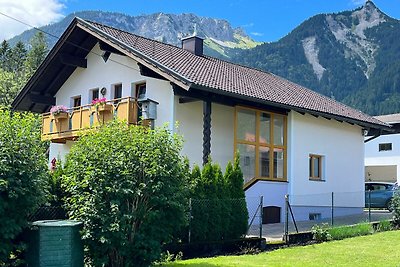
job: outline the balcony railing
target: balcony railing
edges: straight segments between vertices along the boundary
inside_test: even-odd
[[[67,113],[61,113],[58,115],[54,115],[50,113],[46,113],[42,114],[42,140],[49,140],[55,143],[64,143],[68,140],[76,140],[83,132],[97,127],[116,118],[125,121],[129,124],[136,124],[138,120],[137,101],[129,96],[124,98],[109,100],[103,105],[96,107],[91,104],[69,109]]]

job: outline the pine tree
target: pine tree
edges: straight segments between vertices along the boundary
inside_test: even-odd
[[[236,152],[233,165],[229,162],[226,169],[225,176],[225,180],[227,181],[229,190],[230,196],[232,200],[230,210],[230,222],[228,232],[229,230],[229,238],[232,239],[238,238],[242,236],[246,233],[248,225],[248,212],[245,198],[245,194],[243,188],[243,174],[240,167],[240,156]]]
[[[15,46],[11,49],[11,55],[9,61],[10,61],[10,65],[11,71],[15,73],[17,77],[21,77],[24,76],[24,63],[26,59],[27,55],[27,51],[24,44],[20,41],[18,41]]]
[[[1,43],[0,48],[0,68],[2,68],[4,70],[9,71],[9,61],[11,54],[11,50],[10,46],[6,40],[5,40]]]
[[[25,62],[26,71],[26,75],[28,79],[29,79],[38,68],[45,58],[48,52],[48,48],[46,42],[44,34],[42,32],[38,32],[31,40],[30,43],[30,47],[31,47],[27,55],[27,58]]]

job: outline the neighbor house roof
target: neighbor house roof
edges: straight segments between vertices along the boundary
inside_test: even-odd
[[[395,113],[397,114],[392,114],[376,116],[373,118],[375,118],[386,123],[391,124],[396,124],[400,123],[400,113]]]
[[[115,49],[145,65],[160,75],[190,92],[191,89],[200,89],[232,97],[249,99],[270,105],[328,118],[332,118],[356,124],[369,128],[384,128],[388,129],[389,125],[358,110],[349,107],[339,102],[275,75],[270,73],[232,63],[204,55],[198,56],[184,49],[135,35],[131,33],[93,22],[87,21],[77,18],[71,24],[81,29],[100,40],[105,41]],[[12,105],[18,108],[18,101],[22,101],[23,93],[33,87],[30,80],[23,91]],[[74,28],[70,25],[70,32]]]

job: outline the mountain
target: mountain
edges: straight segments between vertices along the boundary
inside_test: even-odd
[[[283,38],[276,42],[260,44],[254,41],[240,28],[234,28],[225,20],[201,17],[191,14],[182,14],[178,15],[159,13],[149,15],[131,16],[118,13],[95,11],[84,11],[71,14],[58,23],[46,26],[40,29],[59,37],[75,16],[105,24],[143,36],[181,47],[181,37],[190,35],[196,32],[205,39],[205,54],[274,73],[372,115],[378,115],[400,112],[400,21],[388,16],[378,9],[372,1],[368,0],[364,6],[354,10],[331,14],[319,14],[308,19]],[[26,44],[36,31],[30,30],[10,40],[11,45],[21,40]],[[51,47],[58,39],[49,37],[48,41]]]
[[[196,32],[198,36],[205,38],[205,52],[209,55],[228,59],[235,48],[244,49],[255,47],[258,43],[254,41],[240,28],[234,28],[225,20],[197,16],[193,14],[172,14],[158,13],[147,15],[135,16],[131,16],[119,13],[96,11],[83,11],[72,13],[59,22],[42,27],[40,29],[55,36],[60,36],[75,16],[77,17],[101,23],[124,30],[131,32],[138,35],[157,40],[177,46],[181,47],[181,39]],[[27,44],[36,31],[33,29],[25,32],[9,40],[11,46],[20,40]],[[48,37],[48,43],[50,47],[54,45],[58,38]]]
[[[355,10],[332,14],[322,14],[312,17],[304,22],[283,38],[276,42],[263,44],[249,50],[236,50],[236,54],[230,60],[242,64],[274,73],[370,114],[374,115],[400,112],[400,21],[388,16],[378,9],[372,1],[367,1],[365,5]]]

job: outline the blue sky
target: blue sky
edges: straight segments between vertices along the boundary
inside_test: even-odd
[[[9,0],[0,0],[0,11],[13,16],[35,26],[41,26],[59,20],[64,16],[74,11],[87,10],[97,10],[121,12],[131,15],[149,14],[157,12],[172,13],[194,13],[198,15],[228,20],[235,27],[241,27],[254,39],[258,41],[275,41],[284,36],[306,19],[314,15],[322,13],[331,13],[355,9],[363,4],[365,0],[139,0],[41,0],[25,0],[21,1]],[[0,16],[0,24],[2,28],[0,35],[0,40],[21,33],[27,27]],[[400,19],[400,0],[374,0],[375,4],[384,12],[392,17]]]
[[[241,26],[253,38],[259,41],[274,41],[284,36],[306,19],[316,14],[338,12],[345,10],[351,10],[361,5],[366,1],[360,0],[156,0],[112,1],[108,0],[86,1],[71,0],[66,2],[66,12],[85,9],[104,10],[122,12],[132,15],[146,14],[155,12],[174,13],[194,13],[198,15],[216,18],[226,19],[235,27]],[[395,18],[400,18],[400,0],[375,0],[374,2],[382,11]]]

